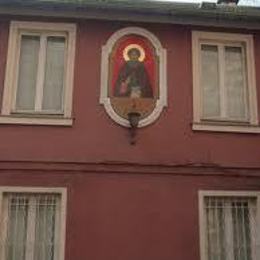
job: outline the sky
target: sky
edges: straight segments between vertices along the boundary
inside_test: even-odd
[[[239,5],[256,6],[259,6],[260,8],[260,0],[240,0],[239,3]],[[161,1],[165,1],[180,2],[191,2],[198,3],[202,2],[202,0],[159,0]],[[203,0],[203,1],[208,2],[217,2],[217,0]]]

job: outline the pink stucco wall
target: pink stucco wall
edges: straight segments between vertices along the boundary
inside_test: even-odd
[[[255,134],[245,134],[202,132],[191,131],[192,113],[191,27],[186,26],[151,24],[138,24],[104,21],[78,21],[77,46],[73,102],[73,115],[75,119],[73,127],[0,125],[0,186],[19,186],[68,187],[68,199],[66,245],[66,260],[174,260],[199,260],[198,190],[260,190],[259,174],[260,164],[260,136]],[[129,145],[128,131],[111,120],[99,103],[101,47],[116,30],[131,25],[139,26],[148,29],[159,38],[167,53],[168,106],[154,124],[139,130],[137,145],[133,146]],[[0,23],[0,93],[2,95],[6,57],[9,18],[1,18]],[[255,46],[258,99],[260,104],[260,32],[244,31],[255,34]],[[244,33],[238,29],[234,32]]]
[[[138,131],[138,144],[134,146],[129,146],[128,134],[127,130],[113,122],[99,103],[100,81],[101,46],[105,44],[110,35],[118,29],[131,25],[118,22],[86,21],[80,21],[78,24],[77,45],[73,102],[73,115],[75,119],[73,127],[0,125],[0,160],[31,160],[97,162],[129,162],[150,164],[207,163],[213,163],[226,166],[260,166],[260,139],[258,134],[245,134],[202,132],[195,132],[191,130],[192,116],[192,76],[191,53],[191,28],[187,26],[150,24],[133,24],[149,30],[159,38],[163,46],[167,50],[168,106],[154,124]],[[0,82],[1,94],[3,86],[8,34],[8,18],[0,22]],[[260,49],[260,33],[255,33],[256,72],[257,78],[258,98],[260,102]],[[247,30],[245,33],[254,33]]]

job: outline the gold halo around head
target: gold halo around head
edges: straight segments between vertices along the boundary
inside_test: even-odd
[[[145,57],[145,52],[144,50],[140,45],[136,44],[131,44],[127,45],[123,51],[123,56],[126,61],[130,61],[129,60],[128,52],[132,49],[138,49],[140,52],[140,56],[138,60],[141,62],[144,61]]]

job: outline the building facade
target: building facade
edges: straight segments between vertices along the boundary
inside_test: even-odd
[[[0,86],[1,92],[0,139],[0,186],[1,260],[70,260],[74,259],[111,260],[119,259],[132,260],[156,259],[165,260],[257,260],[260,256],[259,242],[260,238],[260,127],[259,123],[260,103],[260,14],[258,9],[235,6],[223,6],[205,7],[194,4],[181,4],[125,1],[108,1],[101,4],[97,1],[85,1],[69,3],[65,1],[39,1],[1,1],[0,6]],[[165,105],[157,116],[146,126],[135,129],[136,145],[130,144],[129,127],[116,122],[107,112],[100,99],[104,82],[102,65],[108,58],[102,54],[102,49],[113,35],[121,30],[130,31],[129,35],[135,35],[134,29],[148,32],[159,41],[165,53],[164,65],[161,69],[165,73],[164,88],[158,90],[160,96],[165,89]]]

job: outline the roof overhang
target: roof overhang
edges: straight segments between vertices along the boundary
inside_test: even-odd
[[[0,0],[0,15],[8,15],[54,17],[80,19],[89,19],[110,20],[125,21],[144,22],[194,25],[203,26],[209,26],[235,28],[256,29],[260,29],[260,8],[254,7],[215,5],[205,5],[190,3],[163,2],[154,0],[76,0]]]

